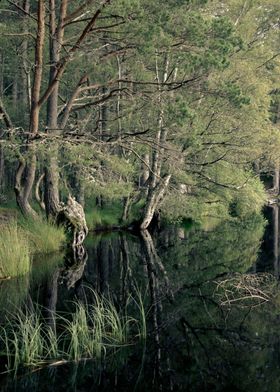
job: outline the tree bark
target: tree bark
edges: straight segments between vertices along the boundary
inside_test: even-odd
[[[20,100],[22,102],[23,106],[24,117],[23,122],[25,126],[28,122],[28,113],[30,113],[31,105],[31,93],[30,74],[31,70],[28,64],[28,37],[29,27],[28,23],[29,17],[28,15],[30,11],[30,0],[24,0],[23,8],[25,12],[22,16],[22,22],[24,37],[23,35],[23,40],[21,46],[21,52],[22,62],[20,66],[21,77],[21,81]]]
[[[171,175],[166,175],[163,180],[161,176],[164,159],[164,145],[166,141],[167,131],[164,126],[164,111],[162,99],[161,83],[167,82],[169,63],[168,55],[165,56],[163,67],[163,71],[161,76],[159,70],[157,56],[156,57],[156,79],[158,83],[158,105],[159,109],[158,120],[157,134],[156,134],[154,147],[152,152],[151,167],[148,183],[148,188],[146,204],[144,212],[144,216],[140,227],[141,231],[147,229],[150,224],[169,184]]]
[[[123,202],[123,210],[121,220],[121,222],[125,223],[128,220],[130,208],[131,206],[131,199],[129,195],[128,197],[124,197]]]
[[[57,70],[57,65],[60,59],[61,48],[63,43],[64,31],[63,23],[66,16],[68,0],[62,0],[59,15],[59,19],[56,27],[56,0],[49,0],[49,60],[51,64],[49,74],[49,87],[53,84],[56,78]],[[59,185],[58,149],[58,147],[53,144],[51,154],[47,159],[47,164],[45,168],[45,205],[47,218],[54,218],[55,220],[60,210]],[[58,102],[59,82],[58,80],[47,100],[47,129],[50,134],[56,134],[58,130]]]
[[[273,212],[273,245],[274,265],[274,273],[277,278],[279,277],[279,207],[278,205],[274,205],[272,206]]]
[[[140,227],[141,230],[146,230],[150,224],[154,216],[155,212],[159,205],[169,184],[171,177],[171,175],[167,175],[163,180],[162,182],[158,183],[156,187],[154,188],[149,188],[148,195],[144,212],[144,216],[141,224]]]
[[[276,195],[280,194],[279,193],[279,162],[276,162],[274,167],[273,184],[273,189]]]
[[[40,106],[39,104],[42,78],[43,64],[43,55],[45,32],[45,4],[44,0],[39,0],[37,12],[37,32],[35,52],[35,63],[34,80],[32,90],[31,110],[30,117],[28,144],[25,153],[25,157],[21,157],[16,174],[15,191],[17,203],[20,209],[25,216],[31,216],[32,218],[36,218],[37,214],[31,206],[30,203],[30,198],[33,185],[35,179],[36,167],[36,152],[34,146],[32,143],[32,138],[38,133],[39,127],[39,122]],[[27,152],[30,157],[29,159],[26,158]]]
[[[4,172],[5,174],[5,166],[4,155],[4,151],[2,146],[0,143],[0,196],[3,193],[5,181]],[[3,136],[3,134],[0,129],[0,140]]]
[[[150,172],[149,174],[150,157],[148,153],[146,153],[143,158],[142,166],[141,175],[139,182],[140,187],[142,187],[146,186],[147,182],[149,178]]]
[[[45,176],[45,174],[42,174],[38,179],[36,183],[35,190],[35,197],[37,202],[43,211],[45,211],[45,204],[43,200],[43,198],[40,194],[40,187],[43,180]]]

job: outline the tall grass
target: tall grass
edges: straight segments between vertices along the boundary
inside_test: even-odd
[[[6,325],[1,328],[0,341],[1,353],[6,359],[7,371],[17,374],[19,369],[26,367],[34,368],[64,362],[78,362],[82,360],[104,358],[109,351],[121,347],[125,347],[129,344],[135,343],[135,338],[144,337],[143,333],[137,333],[142,323],[127,314],[126,310],[122,313],[118,312],[112,301],[99,296],[93,291],[94,304],[84,304],[80,302],[74,302],[75,310],[73,314],[58,314],[54,315],[59,326],[59,332],[54,331],[51,327],[42,322],[42,316],[38,307],[35,311],[26,310],[25,312],[19,311],[17,315],[8,321]]]
[[[21,276],[29,272],[31,261],[31,255],[36,253],[47,254],[58,251],[66,240],[66,236],[62,227],[57,227],[43,220],[34,221],[21,219],[18,223],[14,220],[11,221],[0,226],[0,279],[18,276]]]
[[[4,278],[23,275],[29,272],[30,266],[30,247],[28,241],[25,234],[22,229],[18,226],[16,222],[9,223],[0,227],[1,232],[0,239],[0,278]]]
[[[42,219],[33,220],[29,219],[21,219],[19,223],[23,230],[25,231],[32,253],[43,253],[45,254],[55,252],[61,248],[62,244],[66,242],[66,238],[65,233],[63,227],[59,227]]]

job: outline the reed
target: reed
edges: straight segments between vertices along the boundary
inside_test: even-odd
[[[20,369],[27,367],[34,369],[40,367],[63,362],[78,362],[83,360],[104,358],[110,350],[135,344],[136,338],[147,336],[143,333],[136,333],[143,324],[143,320],[139,321],[128,315],[126,310],[119,313],[112,301],[99,296],[93,291],[94,303],[86,304],[78,301],[74,302],[75,311],[71,314],[55,314],[54,316],[59,327],[59,333],[43,322],[42,311],[37,307],[33,310],[20,311],[3,326],[1,327],[0,338],[1,355],[6,358],[7,372],[13,372],[15,376]],[[139,309],[142,309],[142,305],[138,305]]]

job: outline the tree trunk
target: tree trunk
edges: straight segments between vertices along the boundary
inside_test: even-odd
[[[28,61],[28,38],[29,26],[28,22],[29,20],[30,4],[29,0],[25,0],[23,6],[25,12],[22,16],[22,20],[23,32],[24,36],[21,45],[21,51],[22,63],[20,64],[21,82],[21,87],[19,99],[23,104],[23,117],[24,115],[23,122],[24,126],[26,126],[28,122],[28,113],[30,113],[31,105],[31,91],[30,74],[31,70]]]
[[[21,156],[16,175],[15,187],[15,191],[17,203],[22,212],[26,216],[30,216],[33,218],[37,218],[37,213],[34,211],[29,202],[35,177],[36,169],[36,153],[34,145],[32,145],[32,138],[38,133],[39,127],[39,122],[40,106],[39,104],[42,78],[43,64],[43,55],[45,32],[45,5],[44,0],[39,0],[37,12],[37,32],[35,52],[35,65],[34,78],[32,90],[32,95],[30,119],[28,143],[28,146],[24,152],[25,156]],[[29,159],[26,158],[27,152],[30,157]]]
[[[0,49],[0,98],[4,97],[3,96],[4,84],[4,56],[2,51]]]
[[[127,221],[129,216],[129,213],[131,205],[131,199],[128,195],[128,197],[124,197],[123,202],[123,211],[121,219],[122,224],[123,223]]]
[[[17,76],[16,74],[13,82],[12,91],[12,100],[13,106],[16,110],[18,107],[18,81]]]
[[[158,105],[159,109],[158,120],[158,128],[155,140],[155,144],[152,153],[151,167],[149,179],[149,184],[147,197],[143,220],[140,226],[141,231],[147,229],[150,224],[169,184],[171,175],[167,175],[162,179],[161,177],[162,167],[164,159],[164,145],[166,141],[167,131],[164,125],[164,112],[162,98],[162,94],[160,82],[166,82],[168,75],[169,60],[167,55],[164,61],[163,72],[161,76],[160,73],[156,56],[156,79],[158,83]]]
[[[45,173],[44,182],[45,186],[44,193],[44,198],[46,213],[47,218],[50,218],[55,220],[61,208],[59,197],[59,172],[57,158],[57,150],[55,149],[54,155],[48,159],[48,167],[45,167],[44,175]]]
[[[279,162],[276,162],[274,169],[273,182],[273,189],[276,195],[280,194],[279,193]]]
[[[38,216],[34,209],[32,207],[29,201],[33,185],[35,179],[36,165],[36,155],[33,151],[30,160],[26,166],[25,162],[20,162],[18,168],[16,175],[15,190],[16,200],[19,208],[24,216],[29,217],[36,219]],[[24,177],[24,185],[22,185],[22,180],[23,175]]]
[[[56,27],[56,0],[49,0],[49,50],[49,60],[51,65],[49,75],[49,86],[52,85],[56,77],[57,70],[57,66],[60,56],[61,47],[63,43],[64,29],[62,26],[63,21],[66,15],[67,5],[67,1],[62,1],[58,24]],[[58,151],[58,147],[52,144],[51,156],[47,158],[47,164],[45,168],[45,202],[47,218],[56,218],[60,210],[59,185]],[[58,130],[58,102],[59,82],[57,82],[47,100],[47,129],[50,134],[56,134]]]
[[[41,184],[45,176],[45,174],[42,174],[38,179],[36,183],[35,190],[35,197],[37,202],[43,211],[45,211],[45,204],[43,200],[43,196],[42,198],[41,193],[40,187],[41,189]]]
[[[85,205],[85,187],[84,182],[83,184],[80,180],[79,182],[79,186],[77,192],[77,200],[83,208]]]
[[[141,231],[142,230],[146,230],[150,224],[154,216],[154,214],[160,203],[169,184],[171,177],[171,175],[167,175],[155,188],[149,188],[148,195],[147,199],[144,213],[144,217],[140,226]]]
[[[278,278],[279,274],[279,207],[278,205],[274,205],[272,206],[273,210],[273,245],[274,265],[274,273],[277,278]]]
[[[146,185],[149,178],[150,173],[149,172],[150,157],[148,153],[144,155],[142,165],[141,176],[139,181],[139,185],[140,187],[144,187]]]
[[[4,189],[5,179],[4,177],[5,171],[4,152],[4,151],[2,146],[0,143],[0,195],[3,191]],[[0,130],[0,140],[3,136],[3,135]]]

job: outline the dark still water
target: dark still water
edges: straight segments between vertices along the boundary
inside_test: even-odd
[[[105,348],[101,357],[90,360],[61,362],[51,366],[46,363],[23,369],[15,375],[1,375],[1,391],[212,391],[280,391],[280,294],[278,282],[279,272],[279,219],[276,206],[266,211],[267,226],[261,216],[255,216],[242,221],[218,222],[210,221],[202,227],[191,225],[167,227],[155,233],[144,232],[141,236],[123,232],[116,232],[99,235],[91,234],[87,240],[85,259],[75,262],[61,254],[43,258],[37,257],[30,275],[20,279],[0,282],[1,325],[5,326],[12,314],[27,308],[31,314],[38,304],[42,307],[42,323],[49,323],[54,330],[61,328],[59,314],[66,314],[70,319],[74,300],[87,305],[92,299],[92,289],[100,295],[110,299],[121,313],[129,301],[138,305],[131,308],[131,317],[139,320],[139,297],[145,314],[147,331],[142,339],[134,338],[122,346]],[[5,370],[5,359],[1,369]],[[143,324],[139,330],[143,332]]]

